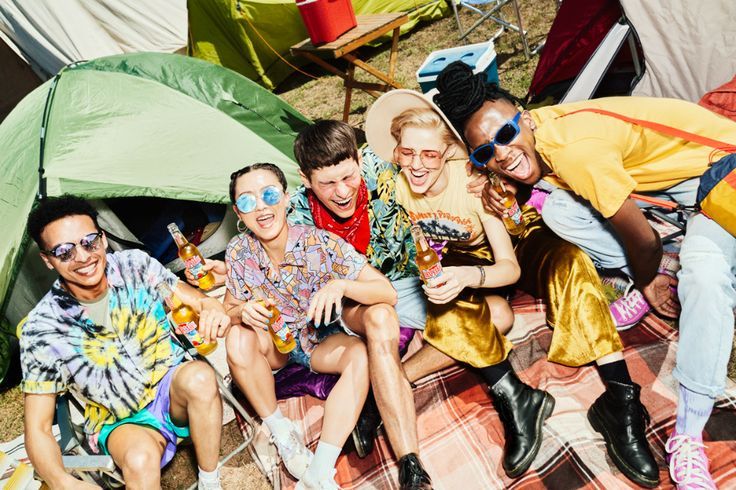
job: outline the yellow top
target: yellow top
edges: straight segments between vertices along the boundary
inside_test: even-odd
[[[555,175],[546,177],[549,182],[559,187],[571,190],[587,200],[606,218],[616,213],[631,192],[659,191],[669,188],[687,179],[702,175],[709,163],[723,156],[719,153],[712,154],[713,148],[692,143],[626,122],[609,116],[592,113],[580,113],[557,119],[561,115],[584,108],[594,107],[625,115],[629,117],[656,122],[728,143],[736,143],[736,123],[693,103],[674,99],[639,97],[611,97],[545,107],[530,111],[537,128],[535,132],[536,149]]]
[[[482,243],[485,239],[485,233],[482,224],[484,220],[497,218],[484,209],[481,200],[468,193],[466,186],[472,179],[466,175],[465,161],[453,160],[446,163],[448,174],[448,186],[441,194],[430,197],[412,192],[407,180],[402,172],[396,183],[396,199],[404,208],[408,214],[411,221],[420,225],[427,237],[435,241],[442,241],[459,242],[472,246]]]

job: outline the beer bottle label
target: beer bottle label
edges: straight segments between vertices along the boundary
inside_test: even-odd
[[[185,266],[196,279],[200,279],[206,275],[206,271],[204,271],[201,257],[197,255],[188,258],[185,262]]]
[[[282,342],[286,343],[290,341],[291,337],[291,332],[289,328],[286,324],[284,320],[283,316],[279,315],[279,317],[270,325],[274,333]]]
[[[442,266],[439,262],[428,268],[421,271],[421,276],[425,283],[427,283],[432,279],[439,277],[442,273]]]
[[[507,209],[507,216],[514,224],[518,225],[522,223],[522,213],[517,201],[514,199],[510,208]]]
[[[202,345],[204,343],[202,338],[197,329],[197,324],[191,320],[190,322],[182,323],[178,324],[178,329],[181,334],[185,335],[191,344],[195,347]]]

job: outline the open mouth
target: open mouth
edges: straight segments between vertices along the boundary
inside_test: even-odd
[[[504,172],[516,180],[522,181],[528,178],[531,173],[531,165],[527,156],[523,153],[519,153],[517,157],[509,165],[504,168]]]
[[[263,214],[256,219],[257,222],[260,228],[269,228],[273,223],[275,218],[273,213],[265,213],[267,214]]]
[[[95,260],[90,263],[77,269],[73,272],[82,276],[88,277],[92,276],[95,272],[98,264],[98,260]]]
[[[411,185],[415,187],[419,187],[423,186],[426,182],[429,174],[429,171],[425,169],[410,169],[407,173]]]
[[[348,198],[343,200],[332,200],[332,201],[336,207],[340,210],[349,210],[353,200],[352,196]]]

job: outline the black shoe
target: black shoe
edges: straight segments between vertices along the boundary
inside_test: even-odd
[[[649,447],[645,433],[646,427],[649,422],[649,415],[640,401],[640,386],[636,384],[625,384],[609,381],[608,388],[594,403],[588,411],[587,417],[593,428],[604,436],[608,453],[619,470],[632,481],[642,486],[653,488],[660,483],[658,467]]]
[[[378,431],[382,423],[373,395],[369,393],[356,425],[352,432],[352,439],[357,454],[360,459],[364,458],[373,451],[374,446]]]
[[[424,469],[417,455],[413,453],[404,456],[398,461],[399,465],[399,482],[401,490],[432,490],[431,479]]]
[[[530,466],[540,449],[542,438],[542,427],[544,422],[551,414],[554,408],[555,402],[554,398],[545,391],[531,388],[520,381],[513,371],[505,375],[496,384],[492,386],[490,391],[504,428],[505,440],[503,463],[504,472],[511,478],[516,478],[525,472]]]

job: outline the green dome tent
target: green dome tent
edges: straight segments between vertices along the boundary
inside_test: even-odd
[[[310,122],[284,101],[237,73],[201,60],[173,54],[138,53],[107,57],[71,65],[26,96],[0,125],[0,171],[3,175],[0,205],[0,219],[5,237],[0,243],[0,294],[5,330],[13,329],[17,320],[6,317],[8,297],[23,256],[27,216],[39,192],[52,196],[70,193],[93,199],[140,196],[161,197],[225,204],[230,173],[246,164],[264,161],[275,163],[283,169],[291,187],[298,183],[298,167],[294,161],[292,146],[295,135]],[[8,362],[2,354],[4,340],[0,334],[0,380]],[[44,176],[39,190],[39,171]]]

